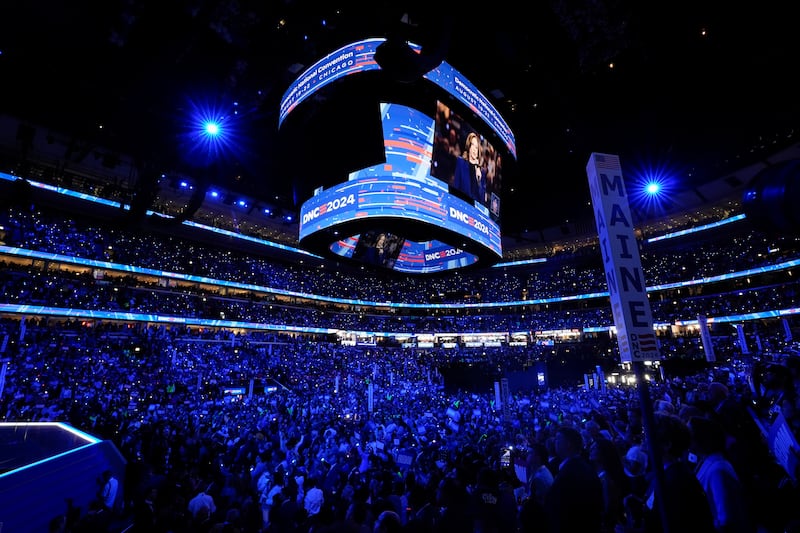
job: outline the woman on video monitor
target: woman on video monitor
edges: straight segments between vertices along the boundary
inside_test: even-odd
[[[481,144],[480,139],[477,133],[472,132],[468,134],[465,145],[465,150],[461,158],[457,159],[455,173],[454,186],[462,192],[466,194],[471,198],[485,205],[486,201],[486,174],[481,165]]]

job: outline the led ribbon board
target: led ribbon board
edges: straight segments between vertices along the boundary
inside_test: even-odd
[[[279,128],[293,109],[317,91],[339,79],[346,76],[381,69],[374,57],[376,49],[385,42],[385,38],[370,38],[347,45],[327,55],[304,71],[298,78],[285,92],[281,100],[279,115]],[[493,130],[504,143],[509,153],[516,159],[517,154],[514,134],[509,126],[491,102],[470,82],[458,71],[444,60],[440,65],[425,74],[424,78],[440,87],[467,106]],[[409,42],[410,47],[418,52],[422,48],[418,46]]]
[[[350,171],[347,181],[317,191],[301,206],[299,240],[304,247],[316,252],[371,263],[403,273],[427,273],[496,262],[502,255],[499,208],[487,198],[477,201],[452,192],[452,184],[430,173],[437,131],[442,128],[432,116],[439,101],[431,97],[430,114],[400,103],[380,102],[379,108],[383,137],[385,160],[379,164]],[[343,77],[381,69],[374,59],[375,50],[385,39],[366,39],[346,46],[326,56],[304,72],[285,93],[280,106],[279,125],[301,103],[317,91]],[[516,155],[515,141],[511,130],[490,102],[456,70],[443,62],[423,77],[462,103],[487,125],[503,143],[503,154]],[[492,154],[498,152],[484,138],[484,145],[491,147]]]

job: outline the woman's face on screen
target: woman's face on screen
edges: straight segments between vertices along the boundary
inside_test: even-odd
[[[473,136],[470,138],[468,155],[471,162],[477,162],[479,158],[480,150],[480,143],[477,136]]]

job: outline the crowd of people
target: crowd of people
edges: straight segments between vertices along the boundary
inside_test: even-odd
[[[488,331],[549,330],[611,326],[613,321],[603,285],[605,278],[597,261],[574,256],[523,268],[500,269],[420,279],[385,277],[366,271],[353,272],[307,266],[191,242],[173,236],[139,232],[118,226],[77,220],[37,210],[10,209],[2,213],[3,243],[18,248],[119,264],[119,272],[98,268],[82,276],[59,269],[27,273],[32,279],[20,279],[20,274],[4,281],[8,303],[32,303],[103,310],[154,313],[168,307],[182,315],[266,323],[309,324],[335,329],[401,332],[460,332],[477,330]],[[799,292],[790,265],[775,272],[765,271],[768,266],[782,264],[797,255],[797,243],[788,238],[768,238],[752,230],[724,238],[715,238],[714,246],[676,245],[675,249],[641,254],[650,285],[679,284],[651,295],[654,320],[669,324],[703,315],[712,317],[797,308]],[[217,280],[216,288],[195,283],[191,290],[171,290],[171,285],[155,278],[133,279],[129,266]],[[282,306],[274,291],[289,288],[294,294],[314,296],[297,305],[292,300]],[[260,291],[252,290],[244,297],[220,286],[226,281],[264,288]],[[698,282],[716,275],[734,278],[717,282],[711,291]],[[510,306],[460,307],[464,304],[518,302]],[[331,299],[351,299],[364,305],[340,305]],[[391,313],[376,310],[388,302],[398,305]],[[407,304],[431,303],[431,308],[401,307]],[[68,293],[58,289],[67,283],[76,289]],[[452,300],[454,307],[434,307]],[[748,271],[755,267],[765,270],[761,274]]]
[[[343,531],[512,533],[529,531],[626,533],[668,531],[789,533],[799,531],[797,461],[779,460],[770,448],[767,429],[779,419],[800,435],[800,354],[789,329],[760,326],[757,351],[744,350],[736,335],[715,335],[718,360],[692,372],[664,372],[658,379],[634,384],[586,383],[584,374],[548,387],[535,382],[502,394],[495,388],[498,375],[577,352],[581,338],[568,347],[420,348],[393,346],[348,346],[321,336],[156,324],[72,320],[33,315],[4,317],[0,323],[6,365],[0,404],[3,421],[63,421],[115,444],[127,462],[116,489],[106,476],[94,503],[53,517],[52,531],[245,532],[333,533]],[[446,300],[449,293],[477,295],[484,301],[516,301],[523,294],[544,297],[598,293],[603,276],[578,261],[542,268],[409,281],[397,277],[366,284],[363,276],[299,266],[165,237],[14,207],[3,213],[3,242],[9,246],[271,287],[289,287],[302,294],[404,302]],[[2,267],[3,302],[194,316],[371,329],[442,328],[454,331],[533,329],[611,324],[600,298],[592,305],[574,308],[543,305],[526,317],[509,310],[448,314],[446,319],[319,308],[302,302],[281,303],[239,294],[211,294],[198,287],[150,286],[138,279],[90,275],[7,259]],[[726,273],[748,266],[777,264],[793,256],[790,238],[781,245],[749,232],[709,248],[697,247],[644,256],[653,284]],[[795,281],[769,278],[761,284],[722,291],[694,290],[653,299],[654,316],[694,318],[699,314],[796,307]],[[665,335],[659,341],[668,358],[703,359],[695,338]],[[484,382],[469,388],[448,387],[448,369],[458,363],[485,370]]]
[[[800,355],[738,359],[691,375],[671,376],[649,385],[650,428],[639,387],[596,387],[520,388],[501,401],[488,383],[484,390],[448,390],[434,358],[413,349],[365,349],[286,337],[263,343],[222,331],[202,336],[187,329],[141,326],[119,329],[27,326],[19,342],[9,344],[15,352],[0,405],[4,420],[65,421],[89,433],[114,442],[128,462],[120,484],[120,503],[100,525],[93,507],[54,518],[64,531],[110,531],[122,521],[136,531],[332,532],[337,531],[796,531],[798,515],[790,502],[799,495],[795,472],[787,472],[771,453],[758,423],[774,416],[775,401],[796,424]],[[5,334],[20,337],[20,322],[4,320]],[[778,387],[766,373],[781,368],[785,382]],[[651,492],[657,482],[663,487],[658,505]],[[660,480],[653,461],[662,461],[664,476]]]

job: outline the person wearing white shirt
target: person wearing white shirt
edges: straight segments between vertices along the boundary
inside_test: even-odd
[[[101,498],[103,505],[107,511],[114,511],[119,484],[117,479],[112,474],[111,470],[105,470],[102,475],[103,487],[101,491]]]
[[[701,416],[693,416],[688,423],[692,439],[690,449],[696,457],[696,476],[703,488],[713,515],[716,531],[720,533],[748,533],[755,530],[751,520],[748,502],[745,496],[744,488],[734,468],[724,454],[725,444],[725,433],[721,424],[714,420]]]
[[[310,477],[306,482],[306,491],[304,497],[304,507],[308,516],[313,516],[319,514],[324,503],[324,493],[322,489],[318,487],[318,483],[316,477]]]
[[[202,509],[206,508],[209,515],[213,515],[216,511],[216,506],[213,497],[205,491],[201,491],[191,499],[188,504],[188,510],[194,519],[196,518]]]

